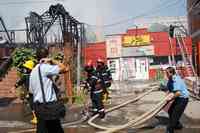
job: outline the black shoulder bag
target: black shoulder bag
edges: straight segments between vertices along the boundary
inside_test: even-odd
[[[38,117],[45,120],[53,120],[63,118],[65,117],[66,109],[63,103],[59,101],[47,102],[46,101],[45,96],[43,83],[41,73],[40,67],[39,65],[38,71],[39,75],[39,78],[41,86],[43,101],[45,103],[36,103],[35,107],[35,111],[37,116]],[[53,87],[52,88],[53,90]]]

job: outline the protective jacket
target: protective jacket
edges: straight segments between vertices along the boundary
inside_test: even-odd
[[[90,91],[93,92],[99,91],[102,90],[102,81],[100,77],[99,77],[95,71],[94,71],[90,73],[89,72],[87,79],[86,80],[89,85]]]
[[[111,73],[108,67],[107,66],[106,64],[105,66],[101,68],[97,68],[96,72],[97,70],[97,73],[98,77],[99,76],[102,81],[104,88],[107,88],[111,86],[111,82],[112,78]]]

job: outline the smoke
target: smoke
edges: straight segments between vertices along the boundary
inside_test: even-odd
[[[80,21],[88,24],[97,25],[101,26],[108,22],[109,19],[106,19],[111,16],[112,16],[113,11],[114,0],[84,0],[84,2],[83,2],[79,0],[67,0],[69,1],[65,2],[65,6],[66,10],[70,11],[70,14],[76,18]],[[101,27],[90,27],[89,30],[88,34],[89,38],[93,38],[88,40],[94,40],[95,37],[95,41],[100,41],[104,40],[103,35],[104,37],[104,29]],[[94,33],[95,35],[92,34]]]

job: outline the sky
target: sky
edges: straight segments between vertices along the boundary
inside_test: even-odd
[[[141,17],[165,16],[182,16],[186,15],[186,0],[5,0],[0,0],[0,15],[4,20],[8,29],[14,29],[25,28],[25,22],[24,18],[29,15],[29,11],[34,11],[40,14],[47,10],[50,5],[53,4],[59,3],[63,4],[66,10],[74,17],[78,20],[82,22],[86,23],[90,25],[108,25],[116,23],[125,20],[129,19],[129,21],[125,21],[117,25],[102,28],[98,28],[94,26],[90,26],[94,29],[101,31],[105,31],[105,29],[110,32],[114,28],[116,29],[120,27],[124,27],[128,23],[134,22],[134,17],[138,16]]]

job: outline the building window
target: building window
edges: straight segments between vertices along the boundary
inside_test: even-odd
[[[152,57],[153,61],[150,62],[150,65],[156,65],[165,64],[169,64],[168,56],[156,56]],[[176,57],[175,55],[175,61],[178,62],[182,60],[182,56],[181,55],[177,55]]]
[[[111,48],[111,53],[113,54],[117,54],[117,48]]]

